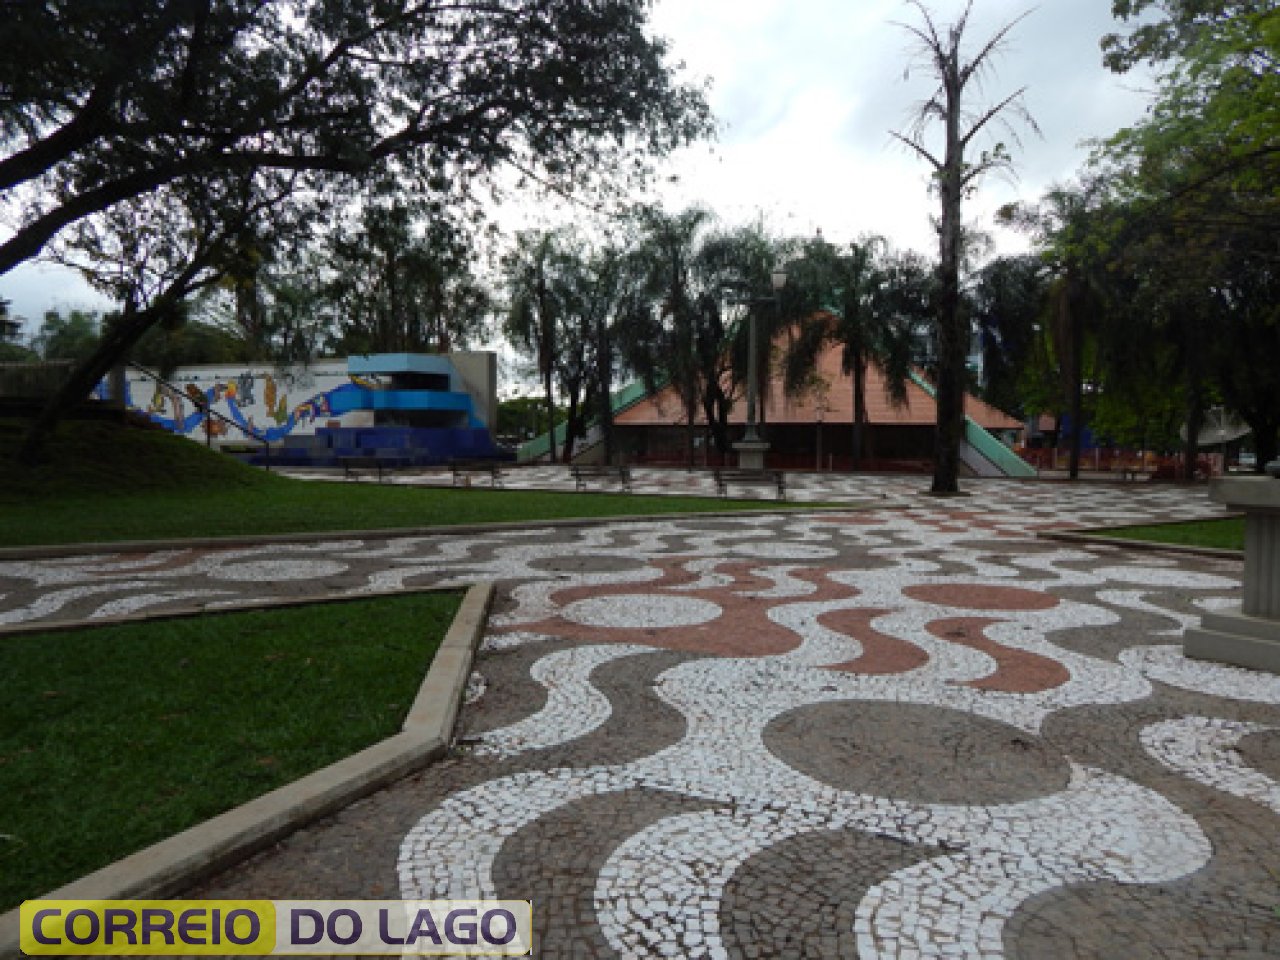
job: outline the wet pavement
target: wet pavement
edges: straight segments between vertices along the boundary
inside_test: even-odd
[[[1201,489],[969,481],[969,498],[923,498],[923,478],[789,479],[790,499],[878,503],[874,510],[625,522],[406,539],[377,535],[341,541],[0,563],[0,623],[73,619],[284,595],[352,593],[489,579],[501,585],[453,752],[443,763],[352,806],[199,888],[190,895],[280,898],[497,897],[533,899],[538,957],[1260,957],[1280,954],[1280,677],[1183,659],[1179,635],[1204,611],[1239,603],[1240,561],[1037,540],[1036,531],[1220,515]]]

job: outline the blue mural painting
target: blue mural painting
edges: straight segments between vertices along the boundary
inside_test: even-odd
[[[329,465],[337,457],[365,451],[397,451],[397,456],[416,463],[441,462],[456,456],[502,456],[472,399],[455,373],[426,390],[411,374],[453,369],[445,357],[371,356],[345,362],[327,361],[298,372],[277,369],[239,370],[233,368],[178,371],[174,383],[156,381],[144,373],[134,374],[126,384],[125,404],[160,427],[182,435],[235,442],[269,442],[271,462]],[[93,392],[104,400],[110,391],[105,380]],[[307,397],[301,403],[290,403],[290,393]]]

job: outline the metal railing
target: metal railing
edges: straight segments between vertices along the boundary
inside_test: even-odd
[[[241,424],[212,409],[212,405],[202,396],[196,397],[155,373],[131,361],[126,366],[191,402],[198,412],[203,416],[206,446],[212,448],[213,431],[211,425],[211,419],[215,418],[225,424],[236,429],[249,439],[262,444],[265,470],[270,473],[270,442],[266,437],[253,431]]]

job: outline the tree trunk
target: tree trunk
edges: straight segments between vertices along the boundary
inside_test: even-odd
[[[17,462],[30,466],[39,462],[48,439],[59,421],[85,399],[99,382],[160,318],[158,311],[133,311],[126,309],[125,313],[114,323],[107,326],[94,352],[79,364],[29,425],[16,455]]]
[[[1249,422],[1254,432],[1255,454],[1256,458],[1254,472],[1264,474],[1266,465],[1277,457],[1277,434],[1280,430],[1280,424],[1273,420],[1265,421]]]
[[[853,404],[852,459],[852,470],[859,470],[862,464],[865,427],[867,416],[865,396],[866,362],[860,356],[854,359],[852,374]]]
[[[1182,478],[1189,482],[1194,480],[1198,453],[1198,437],[1203,424],[1205,401],[1202,375],[1203,353],[1200,342],[1201,329],[1195,316],[1189,311],[1182,311],[1175,320],[1184,328],[1184,341],[1187,345],[1187,364],[1186,368],[1187,386],[1187,401],[1186,440],[1184,444]]]
[[[1070,439],[1069,476],[1070,480],[1078,480],[1079,475],[1083,428],[1083,368],[1084,322],[1080,298],[1075,295],[1076,281],[1068,277],[1065,294],[1071,345],[1069,378],[1071,391],[1070,404],[1071,435]]]
[[[957,63],[958,52],[952,49],[943,78],[946,96],[946,152],[943,168],[938,172],[941,205],[939,279],[940,285],[937,324],[939,359],[936,393],[937,416],[934,477],[931,491],[936,494],[959,492],[958,482],[964,410],[965,354],[968,338],[964,329],[966,321],[960,310],[959,272],[961,249],[961,209],[964,169],[963,146],[960,133],[962,84]]]
[[[551,463],[557,463],[557,455],[555,439],[555,409],[551,370],[549,366],[543,375],[543,381],[545,404],[547,413],[549,458]]]
[[[686,392],[684,405],[687,424],[686,435],[686,463],[687,469],[692,470],[695,465],[695,445],[697,404],[692,386]]]
[[[936,388],[937,422],[936,461],[932,493],[955,493],[959,491],[958,481],[964,412],[964,345],[967,338],[962,337],[957,327],[961,318],[957,314],[958,285],[953,278],[949,293],[944,279],[943,301],[952,299],[951,321],[939,326],[939,368]]]
[[[613,347],[607,327],[602,324],[598,328],[597,367],[596,365],[598,417],[604,451],[604,462],[608,465],[613,464],[615,457],[615,440],[612,405]]]
[[[729,403],[724,391],[714,382],[709,389],[703,393],[702,406],[710,442],[716,453],[724,457],[730,449],[728,433],[728,421]]]
[[[582,414],[582,405],[580,399],[580,390],[576,385],[568,394],[566,427],[561,462],[567,465],[572,463],[574,448],[577,438],[585,433]]]
[[[722,463],[727,461],[731,445],[729,439],[729,421],[730,405],[728,399],[722,396],[717,408],[717,415],[713,430],[713,438],[717,452],[720,456]]]

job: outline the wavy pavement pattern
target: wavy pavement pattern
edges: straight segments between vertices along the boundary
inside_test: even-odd
[[[770,725],[812,705],[878,703],[986,718],[1025,738],[1038,738],[1049,716],[1077,706],[1129,703],[1151,695],[1153,681],[1221,697],[1280,705],[1275,679],[1185,661],[1176,646],[1131,648],[1114,661],[1078,653],[1063,640],[1071,631],[1111,629],[1126,611],[1161,618],[1161,631],[1174,638],[1192,618],[1164,598],[1176,593],[1207,609],[1232,600],[1239,566],[1204,561],[1196,572],[1158,555],[1131,561],[1123,550],[1084,550],[1032,540],[1028,531],[1069,525],[1212,515],[1213,509],[1177,490],[1126,492],[996,487],[966,510],[921,503],[900,481],[878,484],[906,506],[896,511],[603,524],[572,531],[540,528],[459,538],[435,536],[224,550],[177,550],[0,564],[0,624],[141,609],[180,599],[209,602],[296,592],[314,584],[352,594],[403,586],[496,579],[509,585],[484,647],[556,645],[529,668],[548,696],[538,713],[480,737],[476,753],[536,764],[539,750],[584,739],[615,717],[615,705],[592,681],[594,671],[656,649],[701,653],[654,677],[652,693],[684,718],[683,738],[626,764],[526,770],[460,790],[426,812],[402,842],[399,869],[404,896],[494,896],[494,866],[508,838],[583,799],[655,790],[714,804],[715,809],[666,817],[620,840],[595,878],[595,919],[607,943],[626,956],[725,956],[720,910],[725,885],[744,861],[793,836],[852,830],[912,845],[929,854],[925,861],[872,879],[853,913],[861,956],[1003,955],[1002,929],[1025,899],[1066,884],[1103,880],[1159,884],[1199,869],[1212,853],[1197,823],[1148,787],[1065,758],[1072,775],[1066,788],[1015,803],[935,804],[838,788],[799,770],[765,743]],[[1241,738],[1262,728],[1187,718],[1144,734],[1142,744],[1165,764],[1228,792],[1271,805],[1272,790],[1232,752]],[[1178,754],[1173,745],[1199,743],[1194,755]],[[850,480],[848,495],[865,494],[868,486]]]
[[[487,735],[507,754],[585,737],[610,716],[589,676],[609,641],[625,653],[664,646],[715,655],[666,670],[654,682],[654,693],[684,716],[687,733],[678,743],[625,765],[527,771],[454,794],[422,818],[401,845],[400,875],[405,897],[494,895],[493,868],[505,840],[548,813],[587,798],[645,788],[726,805],[721,809],[668,817],[623,840],[596,877],[596,921],[609,944],[623,956],[728,956],[719,930],[722,893],[739,865],[784,839],[823,830],[858,830],[935,850],[937,856],[876,881],[856,908],[860,956],[1003,956],[1003,927],[1024,900],[1066,884],[1095,881],[1161,883],[1195,872],[1210,859],[1211,847],[1196,821],[1154,791],[1123,777],[1072,763],[1068,788],[1038,799],[1002,805],[934,805],[837,789],[798,771],[764,745],[764,729],[778,717],[811,704],[857,701],[916,704],[982,716],[1036,736],[1048,715],[1073,706],[1134,701],[1152,692],[1142,669],[1075,653],[1052,642],[1055,632],[1117,623],[1113,610],[1053,595],[1054,587],[1102,589],[1108,602],[1169,616],[1171,611],[1142,602],[1150,588],[1234,592],[1233,577],[1175,569],[1160,557],[1148,564],[1098,563],[1096,554],[1070,549],[1035,550],[992,563],[966,542],[990,537],[990,531],[896,515],[866,521],[811,520],[784,529],[797,540],[700,537],[695,550],[677,526],[653,532],[681,551],[634,576],[546,582],[518,589],[495,637],[517,643],[564,636],[588,645],[539,659],[531,671],[545,681],[573,662],[572,678],[555,680],[565,696],[537,717]],[[759,563],[766,558],[814,563],[830,543],[862,546],[881,566],[856,570]],[[745,639],[772,630],[787,638],[749,656],[734,655]],[[944,561],[973,573],[941,573]],[[688,555],[713,548],[719,559]]]

